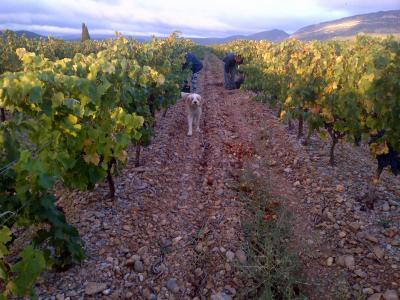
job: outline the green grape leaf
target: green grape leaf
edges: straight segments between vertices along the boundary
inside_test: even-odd
[[[35,249],[31,246],[29,246],[21,252],[21,260],[13,266],[11,270],[14,274],[13,284],[14,283],[13,293],[18,296],[22,296],[32,294],[32,288],[35,282],[38,277],[46,268],[46,261],[43,252]]]

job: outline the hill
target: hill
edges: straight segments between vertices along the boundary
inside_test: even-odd
[[[400,10],[392,10],[358,15],[307,26],[300,29],[290,35],[282,30],[275,29],[248,35],[236,35],[220,38],[215,37],[201,38],[190,38],[195,42],[201,45],[223,44],[237,39],[256,40],[268,40],[274,42],[278,42],[288,38],[295,38],[301,40],[317,40],[340,39],[352,38],[357,34],[362,32],[367,34],[376,35],[386,35],[391,34],[400,36]],[[29,38],[45,38],[44,36],[30,31],[21,30],[15,32],[19,35],[25,34]],[[101,40],[115,37],[114,35],[104,34],[99,34],[95,35],[91,35],[92,39],[97,40]],[[80,40],[80,34],[74,34],[70,35],[63,35],[58,37],[67,40]],[[134,38],[142,42],[151,41],[151,36],[135,36]]]
[[[13,31],[19,36],[25,35],[25,36],[30,39],[43,38],[47,38],[39,34],[29,31],[24,30],[20,30],[18,31]],[[0,36],[2,35],[2,31],[0,31]]]
[[[323,40],[339,38],[350,38],[361,32],[374,35],[387,35],[389,34],[400,35],[400,10],[393,10],[391,11],[384,11],[373,13],[352,16],[336,20],[308,26],[304,27],[294,33],[289,37],[303,40]]]
[[[268,40],[274,42],[278,42],[285,39],[289,37],[289,34],[284,31],[276,29],[273,30],[265,31],[249,35],[235,35],[222,38],[192,38],[193,41],[202,45],[208,45],[226,43],[235,40],[239,39],[254,40]]]
[[[91,40],[96,40],[100,41],[101,40],[112,39],[116,37],[115,34],[90,34]],[[68,41],[80,41],[81,39],[81,35],[79,34],[73,34],[69,35],[61,35],[57,37]],[[130,38],[130,37],[135,39],[139,41],[140,42],[146,42],[151,40],[153,38],[150,36],[133,36],[125,35],[125,37]]]

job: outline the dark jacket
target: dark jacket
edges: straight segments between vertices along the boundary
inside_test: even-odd
[[[188,53],[186,56],[186,61],[184,65],[183,64],[183,69],[185,69],[189,67],[190,66],[193,73],[196,73],[200,71],[203,67],[203,65],[201,61],[192,53]]]
[[[229,73],[230,71],[236,67],[235,54],[233,53],[228,53],[223,59],[224,64],[225,62],[224,68],[225,72]]]

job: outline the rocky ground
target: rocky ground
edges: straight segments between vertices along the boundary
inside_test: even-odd
[[[88,258],[80,265],[61,273],[48,273],[43,276],[37,289],[41,299],[240,299],[240,291],[249,287],[236,265],[246,265],[248,258],[242,248],[244,241],[241,221],[246,212],[239,198],[239,191],[233,187],[237,184],[237,173],[245,168],[269,180],[272,194],[282,199],[292,214],[293,231],[290,244],[303,263],[304,275],[300,286],[311,299],[398,299],[400,288],[400,179],[385,171],[377,188],[375,207],[371,210],[363,203],[375,166],[365,147],[355,148],[345,143],[337,146],[336,167],[328,167],[328,143],[314,136],[309,146],[303,146],[296,138],[296,132],[290,130],[275,117],[276,113],[264,104],[252,101],[252,94],[239,90],[228,91],[223,88],[220,61],[210,54],[206,56],[204,69],[201,76],[199,92],[206,101],[201,126],[202,132],[186,137],[186,119],[183,103],[179,103],[167,111],[166,117],[158,116],[156,132],[152,145],[142,150],[141,167],[134,167],[135,149],[131,149],[129,164],[116,179],[117,192],[115,201],[107,199],[107,184],[101,185],[92,192],[76,192],[63,194],[60,201],[66,210],[69,221],[78,228],[84,240]]]

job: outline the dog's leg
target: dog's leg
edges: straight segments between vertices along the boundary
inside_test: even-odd
[[[192,129],[193,117],[191,113],[189,113],[188,116],[188,132],[187,134],[188,136],[192,136]]]
[[[200,124],[201,113],[202,113],[201,109],[201,107],[196,115],[196,131],[199,132],[200,132],[200,126],[199,128]]]

